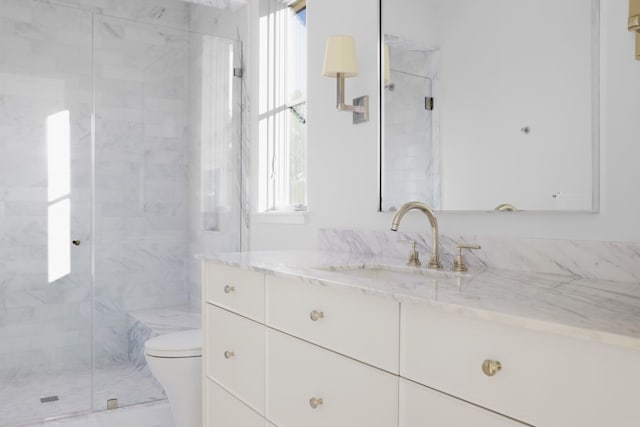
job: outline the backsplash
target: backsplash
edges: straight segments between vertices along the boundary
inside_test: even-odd
[[[470,267],[487,267],[511,270],[557,274],[566,274],[593,279],[626,282],[640,282],[640,243],[623,242],[561,240],[532,239],[485,236],[456,236],[440,235],[441,257],[446,270],[451,267],[457,243],[462,242],[481,245],[482,249],[474,251],[466,251],[465,260]],[[416,240],[423,266],[428,261],[431,250],[431,233],[379,231],[343,229],[320,229],[318,238],[320,250],[325,250],[386,256],[405,259],[410,249],[409,241]]]

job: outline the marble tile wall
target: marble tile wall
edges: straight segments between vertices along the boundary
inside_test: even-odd
[[[640,243],[623,242],[561,240],[512,238],[489,236],[459,236],[443,235],[441,239],[441,252],[445,268],[451,268],[457,242],[463,242],[482,245],[480,250],[467,252],[466,260],[469,265],[480,268],[487,267],[519,271],[569,275],[599,280],[634,283],[640,282]],[[388,256],[405,259],[409,251],[409,240],[416,241],[423,261],[428,260],[428,256],[431,252],[431,237],[429,233],[358,230],[322,229],[319,233],[319,248],[325,250]]]
[[[200,281],[199,268],[189,255],[202,250],[234,251],[241,248],[241,239],[246,239],[246,212],[242,210],[241,168],[249,169],[240,157],[246,146],[247,109],[243,109],[243,79],[230,79],[230,65],[214,57],[225,72],[211,75],[212,69],[203,67],[204,44],[218,46],[216,54],[228,59],[228,46],[234,47],[234,66],[243,67],[242,41],[247,39],[247,14],[244,1],[220,1],[217,8],[175,0],[2,0],[0,7],[0,342],[0,388],[26,376],[50,375],[91,368],[92,342],[95,338],[97,374],[128,366],[130,359],[129,312],[189,304],[190,299],[199,309]],[[57,200],[47,200],[47,117],[68,110],[70,118],[71,211],[69,239],[81,240],[80,246],[71,246],[71,272],[49,284],[47,273],[48,206]],[[219,231],[204,232],[200,223],[200,169],[214,165],[222,171],[226,201],[218,205]],[[97,406],[104,404],[102,397],[117,389],[118,378],[108,378],[96,385]],[[224,154],[213,162],[204,163],[200,149],[206,141],[214,152]],[[92,303],[91,242],[95,243],[95,299]],[[95,157],[95,193],[91,192],[92,153]],[[95,153],[92,149],[91,117],[95,110]],[[91,231],[92,195],[95,199],[95,231]],[[88,396],[92,387],[88,375],[85,390]],[[92,315],[95,307],[95,332],[92,336]]]
[[[91,16],[88,12],[54,7],[50,5],[22,0],[2,0],[0,11],[0,344],[0,386],[5,385],[8,378],[15,378],[34,373],[46,373],[81,365],[89,366],[91,358],[90,246],[85,244],[90,234],[90,188],[85,184],[90,180],[91,78]],[[53,197],[49,195],[47,122],[54,115],[62,120],[56,123],[69,126],[69,154],[61,157],[69,161],[70,189]],[[68,239],[79,239],[84,243],[76,249],[65,238],[61,247],[48,245],[49,233],[61,224],[57,221],[48,226],[49,209],[69,201],[71,215],[60,218],[63,223],[69,221],[73,233]],[[48,278],[48,255],[55,252],[69,253],[72,268],[59,278]],[[68,114],[68,120],[61,116],[66,110]]]
[[[247,142],[242,136],[248,124],[242,98],[243,80],[235,79],[231,85],[209,85],[208,100],[232,99],[231,120],[220,121],[218,111],[203,109],[202,84],[217,77],[207,76],[201,60],[204,40],[223,47],[233,46],[235,66],[242,66],[242,43],[218,38],[246,38],[246,12],[243,1],[222,2],[222,10],[175,0],[2,0],[0,7],[0,342],[0,387],[15,378],[91,367],[91,338],[95,338],[96,360],[99,373],[129,360],[129,312],[188,304],[191,289],[193,306],[199,306],[199,269],[188,255],[203,250],[237,251],[246,237],[246,217],[241,209],[241,169],[246,167],[239,157]],[[71,250],[72,272],[50,284],[47,278],[47,175],[46,118],[65,109],[70,111],[71,145],[71,238],[82,242]],[[226,156],[213,164],[224,168],[227,202],[220,205],[221,228],[216,232],[204,232],[198,224],[201,159],[202,129],[214,129],[227,135],[208,134],[208,143]],[[95,234],[91,235],[91,117],[95,105]],[[95,244],[95,331],[92,335],[91,239]],[[107,392],[116,379],[102,382],[97,392]],[[219,81],[229,82],[229,68]],[[189,209],[193,204],[195,212],[190,219]]]
[[[182,30],[106,16],[96,15],[94,23],[96,110],[95,216],[96,322],[95,336],[97,362],[108,363],[127,359],[127,313],[132,310],[184,304],[188,301],[187,274],[189,95],[190,91],[190,34]]]
[[[201,325],[200,307],[193,307],[188,305],[168,308],[154,309],[150,309],[130,312],[128,316],[128,347],[129,359],[138,370],[146,375],[150,376],[151,374],[148,368],[144,354],[144,345],[147,340],[155,336],[192,329],[199,329]]]
[[[190,18],[190,13],[189,4],[179,0],[137,0],[133,1],[129,0],[28,0],[71,8],[85,10],[93,13],[99,15],[122,18],[140,23],[155,24],[171,28],[183,30],[189,30]]]
[[[248,113],[249,99],[244,84],[246,80],[230,76],[231,67],[245,68],[244,50],[247,40],[247,11],[242,2],[231,1],[225,7],[217,8],[193,5],[191,27],[193,32],[191,40],[191,54],[193,61],[191,72],[191,123],[189,165],[190,196],[189,267],[189,292],[191,303],[194,307],[201,307],[201,277],[200,262],[195,258],[195,254],[237,251],[246,246],[248,217],[247,190],[243,187],[248,170],[248,156],[241,155],[248,152]],[[210,203],[204,204],[202,199],[208,199]],[[211,114],[215,111],[224,113]]]

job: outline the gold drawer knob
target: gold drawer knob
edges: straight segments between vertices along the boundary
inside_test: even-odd
[[[318,398],[312,397],[309,401],[310,407],[314,409],[318,408],[318,407],[324,403],[322,398]]]
[[[227,359],[229,359],[235,356],[235,352],[233,351],[225,351],[224,353],[224,357]]]
[[[322,311],[314,310],[310,313],[310,319],[314,322],[324,318],[324,314]]]
[[[482,365],[482,370],[485,375],[490,376],[490,377],[495,375],[502,369],[502,365],[501,362],[494,360],[485,360]]]
[[[228,294],[235,291],[235,287],[230,285],[226,285],[224,288],[224,292],[227,294]]]

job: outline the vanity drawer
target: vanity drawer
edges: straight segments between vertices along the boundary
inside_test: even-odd
[[[280,427],[354,427],[358,426],[377,427],[397,427],[398,377],[273,330],[267,329],[267,418]],[[313,409],[311,399],[322,399],[321,403],[317,400]]]
[[[352,291],[328,288],[324,286],[306,283],[301,280],[267,276],[265,280],[266,292],[266,321],[267,325],[301,338],[391,372],[398,373],[399,317],[399,303],[393,300]]]
[[[210,379],[206,379],[206,392],[205,411],[206,427],[267,427],[271,426],[264,418],[231,395]]]
[[[401,319],[401,375],[412,380],[530,424],[550,427],[614,425],[618,427],[637,426],[640,414],[636,393],[629,393],[630,384],[640,384],[640,352],[559,335],[549,334],[470,317],[419,304],[403,303]],[[503,368],[492,376],[486,375],[482,368],[484,360],[497,360]]]
[[[207,302],[226,308],[262,323],[264,319],[264,274],[248,270],[213,263],[204,261],[204,294]]]
[[[260,413],[264,415],[265,355],[265,330],[264,326],[210,304],[206,304],[206,349],[205,360],[207,376],[214,379],[237,397]]]
[[[446,395],[404,379],[400,379],[400,427],[423,427],[427,426],[450,427],[470,426],[475,427],[525,427],[525,425],[455,398]]]

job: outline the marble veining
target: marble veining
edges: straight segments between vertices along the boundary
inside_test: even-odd
[[[189,30],[189,3],[177,0],[137,0],[133,1],[123,0],[30,0],[37,2],[89,11],[95,14],[127,19],[130,20],[150,24],[156,24],[183,30]],[[15,1],[13,0],[2,0],[5,1]]]
[[[640,282],[640,243],[626,242],[590,241],[514,238],[476,235],[466,236],[441,235],[441,252],[445,266],[451,266],[457,242],[464,242],[482,245],[482,250],[467,252],[465,256],[468,264],[477,267],[488,267],[509,270],[569,275],[596,280],[636,283]],[[319,233],[319,249],[324,250],[396,257],[403,257],[408,253],[410,240],[416,241],[423,257],[430,253],[430,233],[405,232],[377,231],[345,229],[321,229]],[[425,220],[425,229],[429,226]]]
[[[61,9],[37,2],[18,0],[3,0],[0,15],[0,203],[0,330],[0,384],[7,385],[10,378],[52,373],[77,367],[82,370],[91,363],[89,246],[82,246],[70,253],[73,270],[54,281],[48,279],[48,212],[53,205],[48,197],[47,129],[50,118],[68,111],[69,141],[71,173],[69,192],[60,201],[68,201],[70,208],[69,220],[74,230],[74,238],[86,241],[90,230],[90,192],[86,183],[90,174],[89,149],[91,114],[91,15],[84,11]],[[0,425],[5,423],[0,413]]]
[[[414,278],[391,279],[387,281],[346,275],[341,269],[355,267],[393,266],[397,269],[412,270],[404,265],[405,259],[376,255],[315,251],[292,252],[251,252],[201,256],[202,259],[276,275],[301,278],[306,282],[390,298],[403,302],[416,302],[469,316],[566,336],[636,349],[640,349],[640,283],[617,282],[563,275],[482,268],[474,268],[470,273],[436,272],[426,271]]]
[[[115,363],[136,363],[130,360],[129,313],[146,309],[188,304],[188,172],[190,69],[192,60],[190,54],[191,34],[183,29],[168,28],[165,21],[152,19],[155,6],[146,0],[135,5],[119,2],[103,5],[111,8],[108,14],[95,14],[93,23],[96,132],[95,139],[95,232],[95,325],[94,332],[96,369],[100,371]],[[184,10],[185,4],[168,3],[165,18],[171,17],[170,10]],[[118,386],[107,382],[102,385],[108,391]],[[188,14],[182,20],[188,25]]]
[[[150,375],[144,354],[144,345],[147,340],[156,336],[185,330],[201,328],[201,317],[199,308],[188,305],[183,306],[142,310],[129,313],[128,346],[129,361],[138,369],[146,375]]]
[[[96,395],[94,401],[88,391],[91,387],[92,376],[90,367],[80,367],[76,366],[71,369],[48,374],[26,375],[4,379],[0,384],[0,425],[5,426],[21,425],[27,422],[92,410],[105,411],[107,399],[118,398],[120,405],[133,405],[154,400],[161,400],[166,398],[162,388],[153,377],[144,374],[130,363],[121,363],[102,367],[102,369],[96,371],[94,378]],[[58,402],[40,403],[40,397],[59,395]]]
[[[250,122],[248,114],[250,102],[246,79],[234,78],[230,80],[226,74],[231,67],[245,68],[245,60],[243,52],[248,42],[248,27],[246,10],[237,8],[243,1],[220,1],[217,8],[192,4],[191,30],[203,34],[193,34],[191,38],[191,57],[193,61],[190,78],[194,89],[190,95],[191,125],[189,155],[189,291],[191,305],[197,307],[201,304],[200,281],[201,273],[199,264],[192,255],[201,252],[220,252],[237,251],[246,246],[248,225],[248,156],[242,154],[249,152],[248,138]],[[213,114],[228,109],[229,115]]]
[[[119,391],[123,375],[109,375],[115,365],[139,375],[140,334],[136,358],[132,357],[130,329],[131,314],[157,308],[187,305],[191,299],[199,307],[199,273],[189,250],[240,250],[240,234],[246,239],[246,220],[241,228],[243,204],[240,152],[247,152],[247,97],[243,79],[234,79],[233,130],[226,139],[208,135],[219,150],[234,142],[227,158],[233,166],[227,178],[230,202],[220,208],[230,219],[222,233],[206,233],[197,228],[199,247],[189,235],[190,215],[199,213],[196,186],[190,187],[191,171],[197,180],[203,161],[190,147],[201,142],[195,129],[228,130],[218,123],[210,126],[215,115],[199,109],[201,82],[228,83],[228,66],[221,75],[208,73],[201,60],[203,41],[226,37],[219,46],[235,45],[237,50],[234,65],[242,66],[241,42],[247,40],[246,2],[235,0],[196,4],[175,0],[1,0],[0,12],[0,342],[0,386],[24,401],[41,395],[32,388],[13,387],[15,378],[55,377],[60,389],[68,386],[86,394],[83,401],[92,399],[90,382],[66,384],[64,372],[89,372],[93,362],[101,380],[95,384],[96,407],[101,407],[106,394],[117,393],[123,404],[164,397],[155,384],[140,380],[131,397]],[[71,238],[83,242],[71,251],[71,273],[50,284],[47,275],[47,117],[69,110],[71,173]],[[10,418],[0,410],[0,426],[15,418],[33,419],[35,412],[18,402]],[[61,415],[77,408],[66,404],[39,407],[38,417]],[[227,88],[221,83],[208,95],[220,103]],[[95,245],[95,283],[92,287],[91,242]],[[219,68],[225,65],[229,51],[214,58]],[[95,113],[95,144],[92,157],[92,118]],[[95,229],[90,220],[94,195]],[[92,170],[95,174],[95,194],[91,192]],[[197,200],[193,210],[188,202]]]

